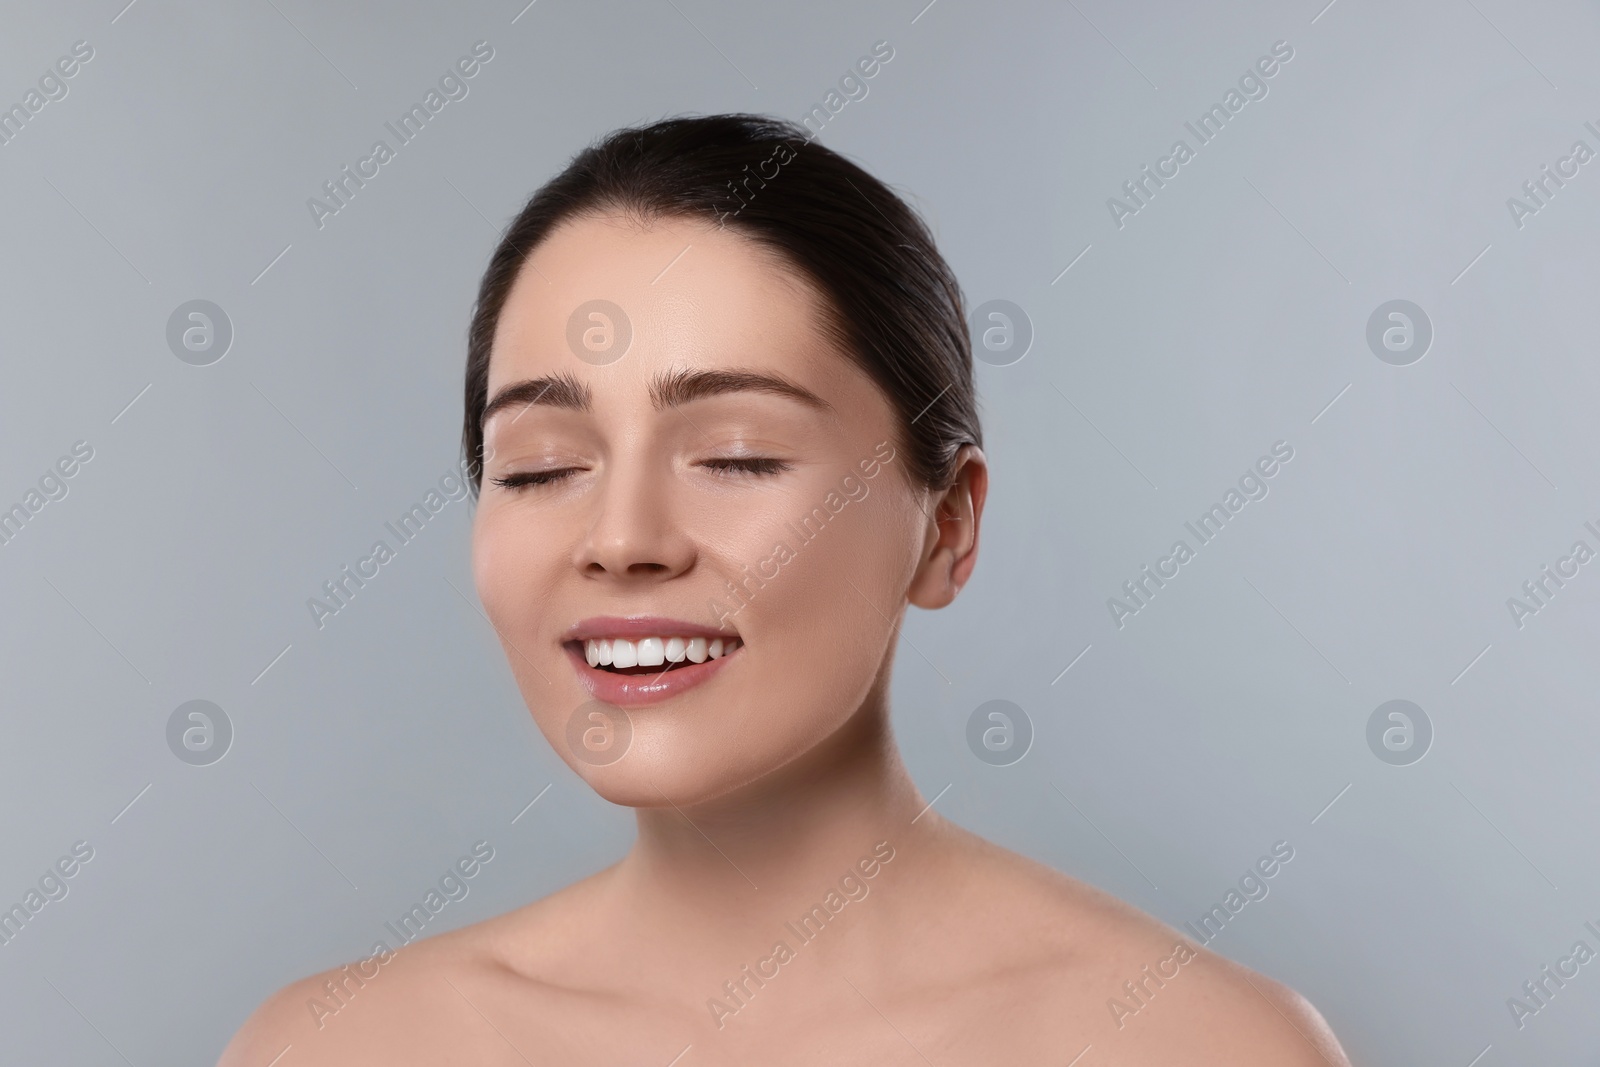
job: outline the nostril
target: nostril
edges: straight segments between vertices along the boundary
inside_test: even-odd
[[[621,572],[631,577],[655,577],[670,574],[675,569],[665,563],[630,563]],[[592,576],[598,576],[613,573],[613,569],[598,560],[592,560],[584,566],[585,572]]]

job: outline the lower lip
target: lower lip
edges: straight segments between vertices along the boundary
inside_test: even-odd
[[[616,706],[637,707],[664,702],[707,682],[744,650],[742,644],[731,653],[697,664],[690,663],[674,667],[664,673],[625,675],[589,666],[581,646],[568,645],[565,649],[584,687],[597,699]]]

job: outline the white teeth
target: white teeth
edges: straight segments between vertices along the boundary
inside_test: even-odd
[[[584,641],[584,658],[589,667],[650,667],[689,662],[698,664],[730,654],[743,644],[738,638],[673,637],[646,637],[635,640],[621,638],[601,639],[590,638]]]

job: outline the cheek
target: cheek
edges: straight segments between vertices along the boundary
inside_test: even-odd
[[[753,637],[770,636],[765,643],[782,659],[771,667],[804,680],[804,689],[812,692],[838,683],[853,688],[871,683],[904,605],[904,596],[914,565],[914,524],[909,524],[888,495],[875,492],[862,501],[851,501],[819,531],[806,540],[792,533],[786,539],[795,554],[751,604]]]
[[[501,589],[508,566],[503,525],[495,514],[479,506],[480,510],[474,519],[472,534],[472,563],[474,582],[480,601],[491,618],[498,622],[497,595]]]
[[[749,671],[728,712],[732,727],[696,735],[694,764],[707,769],[726,763],[725,774],[743,776],[762,766],[775,766],[811,748],[843,725],[870,697],[894,640],[915,558],[917,523],[909,522],[877,488],[865,501],[851,502],[812,540],[791,544],[796,555],[735,620],[749,640]],[[745,738],[739,746],[726,746],[714,739],[725,735]],[[759,716],[759,730],[739,729]]]
[[[472,528],[472,570],[476,591],[529,713],[555,752],[566,756],[565,732],[568,716],[584,699],[550,639],[549,609],[560,579],[549,523],[535,523],[530,515],[515,508],[481,504]]]
[[[552,551],[548,536],[533,536],[525,516],[518,516],[512,508],[482,505],[474,521],[472,537],[472,556],[474,583],[484,609],[503,640],[516,640],[520,645],[541,621],[535,607],[544,601],[536,595],[549,581]]]

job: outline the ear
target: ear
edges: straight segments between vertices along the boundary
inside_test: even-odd
[[[908,591],[909,602],[924,609],[941,608],[951,603],[969,578],[976,563],[980,522],[988,486],[987,464],[982,450],[974,445],[965,445],[957,454],[954,481],[948,489],[928,492],[925,497],[929,507],[922,554]]]

